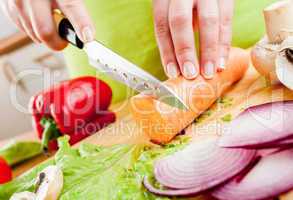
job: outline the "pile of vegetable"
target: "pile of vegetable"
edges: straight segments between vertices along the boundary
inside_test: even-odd
[[[33,193],[37,187],[36,183],[39,178],[41,172],[49,166],[55,166],[61,169],[63,176],[63,185],[62,190],[58,199],[63,200],[76,200],[85,199],[89,200],[100,199],[125,199],[148,200],[166,200],[169,198],[160,197],[152,194],[147,191],[142,184],[143,176],[152,176],[153,170],[153,163],[155,159],[171,154],[183,148],[189,141],[189,137],[179,137],[169,144],[162,147],[139,145],[118,145],[110,147],[103,147],[95,145],[82,143],[78,149],[71,148],[66,136],[59,139],[59,149],[54,158],[39,165],[23,175],[6,184],[0,186],[0,200],[8,200],[14,193],[29,192]]]
[[[202,195],[209,195],[222,200],[258,200],[272,198],[293,189],[293,152],[292,143],[293,133],[291,123],[293,111],[293,101],[286,102],[276,102],[249,108],[230,123],[225,124],[227,132],[221,137],[209,136],[199,140],[190,141],[188,137],[184,136],[177,137],[174,141],[166,145],[160,146],[130,145],[118,145],[110,147],[104,147],[82,143],[78,149],[71,148],[68,137],[59,138],[59,150],[53,159],[42,164],[7,184],[0,186],[0,199],[8,199],[13,195],[38,195],[38,183],[41,175],[48,167],[53,165],[62,171],[62,190],[58,192],[59,199],[55,194],[55,199],[67,200],[88,199],[134,199],[163,200]]]
[[[293,101],[286,102],[278,102],[266,104],[249,108],[225,127],[226,132],[221,137],[213,136],[192,143],[182,150],[156,161],[154,168],[154,174],[155,180],[161,184],[159,188],[155,186],[149,176],[144,178],[144,184],[149,191],[158,195],[171,197],[176,196],[194,196],[200,194],[208,193],[217,198],[223,200],[233,200],[237,199],[254,200],[259,200],[273,198],[281,194],[289,191],[293,189],[293,125]]]
[[[31,101],[30,107],[33,117],[33,126],[42,142],[43,148],[45,150],[57,150],[57,143],[56,139],[60,136],[65,134],[70,136],[70,144],[74,144],[94,133],[111,123],[115,121],[115,114],[107,110],[111,102],[112,94],[111,88],[104,82],[95,77],[85,76],[86,77],[81,77],[62,82],[34,96]]]

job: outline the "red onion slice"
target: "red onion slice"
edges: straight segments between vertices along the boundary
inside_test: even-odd
[[[289,145],[293,144],[293,139],[291,136],[290,138],[282,140],[276,143],[276,145],[281,145],[279,146],[285,145]]]
[[[278,148],[269,148],[267,149],[261,149],[257,151],[257,156],[261,157],[265,157],[270,155],[273,154],[277,153],[286,149]]]
[[[247,147],[258,148],[265,147],[272,144],[275,144],[276,141],[281,140],[288,137],[293,136],[293,101],[288,102],[279,102],[266,104],[259,106],[252,107],[248,109],[238,117],[226,126],[226,131],[221,138],[219,144],[222,147]]]
[[[181,189],[177,190],[175,189],[171,189],[163,190],[155,188],[150,182],[149,183],[148,177],[144,177],[143,182],[143,184],[148,191],[152,193],[160,196],[177,197],[189,197],[194,196],[198,194],[198,192],[197,190],[192,188],[188,189]]]
[[[261,159],[257,165],[239,182],[236,181],[237,177],[223,186],[215,190],[212,194],[215,197],[222,200],[233,200],[237,199],[246,200],[257,200],[266,199],[277,196],[292,189],[293,189],[293,150],[291,149],[275,153]]]
[[[287,147],[288,148],[290,148],[293,143],[293,138],[291,135],[290,137],[275,141],[274,141],[270,143],[263,144],[255,147],[244,147],[242,148],[253,149],[261,150],[272,149],[283,149]]]
[[[256,154],[256,150],[222,148],[218,146],[218,138],[210,138],[205,140],[192,143],[182,150],[172,155],[166,157],[156,162],[154,171],[155,177],[161,184],[169,188],[183,189],[192,188],[193,193],[198,193],[216,186],[233,177],[245,168],[254,158]]]

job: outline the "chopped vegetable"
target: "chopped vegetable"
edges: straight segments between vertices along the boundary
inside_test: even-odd
[[[227,68],[222,72],[217,74],[213,79],[208,81],[200,76],[194,80],[190,81],[180,77],[168,80],[165,83],[177,93],[186,103],[191,109],[187,111],[180,110],[155,100],[151,97],[143,95],[138,95],[132,98],[131,106],[133,115],[136,120],[141,126],[144,132],[149,136],[151,140],[157,143],[168,143],[179,133],[190,124],[202,113],[207,109],[235,82],[242,78],[246,71],[249,65],[249,58],[247,51],[237,48],[233,48],[230,52],[229,60],[227,64]]]
[[[292,145],[293,143],[293,137],[290,137],[286,138],[280,141],[276,142],[276,146],[277,145],[279,144],[280,146],[287,145]]]
[[[210,109],[207,110],[201,114],[198,118],[195,119],[195,123],[200,123],[204,121],[204,120],[210,116],[211,116],[213,111]]]
[[[36,194],[31,192],[19,192],[21,193],[17,193],[13,194],[13,196],[8,200],[36,200]]]
[[[293,90],[293,82],[291,76],[292,78],[293,72],[293,36],[290,37],[289,36],[286,40],[285,39],[281,45],[281,50],[277,56],[276,59],[276,72],[277,76],[281,83],[282,83],[288,88],[291,90]],[[293,7],[293,2],[292,4],[292,9]]]
[[[235,119],[231,123],[227,125],[226,130],[229,130],[220,138],[220,146],[225,147],[266,147],[270,145],[274,146],[274,144],[293,135],[293,101],[288,102],[279,102],[271,103],[253,107],[248,109]]]
[[[57,200],[60,195],[63,188],[63,174],[61,170],[58,166],[54,166],[53,165],[46,167],[38,176],[37,180],[36,191],[35,192],[38,200]]]
[[[269,199],[277,196],[283,193],[288,191],[293,188],[293,150],[291,149],[272,154],[260,160],[260,161],[241,181],[237,181],[237,177],[221,187],[215,190],[212,194],[217,198],[223,200],[233,200],[237,199],[254,200],[258,200]]]
[[[217,102],[223,106],[225,108],[229,107],[233,105],[233,98],[231,97],[221,97],[223,98],[219,98]]]
[[[244,169],[255,158],[256,150],[234,149],[227,149],[218,147],[217,143],[218,141],[218,137],[214,137],[201,141],[192,143],[182,150],[172,155],[163,158],[157,161],[155,164],[154,174],[157,181],[164,186],[171,189],[163,190],[165,189],[157,189],[150,185],[147,178],[144,181],[146,188],[158,195],[175,196],[185,196],[196,195],[212,188],[228,180],[236,175]]]
[[[231,114],[227,114],[220,119],[224,122],[228,122],[232,121],[232,115]]]
[[[167,200],[170,198],[159,197],[150,193],[143,187],[142,182],[144,176],[151,176],[153,173],[153,163],[155,159],[175,152],[183,148],[188,140],[184,137],[180,137],[174,141],[174,145],[170,145],[163,147],[153,147],[141,145],[118,145],[111,147],[105,147],[89,144],[83,144],[77,149],[71,148],[66,138],[59,138],[60,146],[55,158],[44,163],[12,181],[0,187],[0,200],[9,199],[14,193],[26,191],[34,192],[36,189],[36,177],[47,167],[51,165],[55,165],[61,168],[64,176],[64,185],[59,200],[101,199],[107,200],[110,199],[124,199],[147,200]]]
[[[293,135],[292,123],[293,115],[293,101],[286,102],[276,102],[253,107],[248,109],[234,121],[226,126],[233,132],[226,132],[223,138],[220,138],[222,148],[218,143],[218,138],[196,142],[189,145],[184,149],[166,157],[160,159],[156,161],[154,172],[154,176],[145,177],[143,182],[146,188],[151,192],[157,195],[170,197],[183,196],[194,196],[203,192],[214,191],[212,194],[219,199],[226,200],[242,199],[249,200],[255,200],[270,199],[290,190],[293,189],[293,151],[292,147]],[[223,146],[222,139],[229,142],[233,145]],[[244,153],[244,155],[237,155],[236,151]],[[249,154],[246,150],[253,152],[253,154]],[[230,167],[235,167],[234,172]]]

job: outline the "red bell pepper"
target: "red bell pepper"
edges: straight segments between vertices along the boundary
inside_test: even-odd
[[[12,180],[12,171],[10,167],[6,161],[2,158],[0,156],[0,184],[3,184],[8,182]]]
[[[111,88],[104,82],[95,78],[95,77],[86,76],[62,82],[61,83],[50,88],[33,97],[31,101],[30,107],[33,117],[33,126],[46,149],[49,143],[51,148],[56,146],[54,142],[49,142],[55,139],[61,135],[66,134],[70,136],[70,143],[73,144],[96,132],[106,125],[115,121],[115,114],[107,110],[111,102],[112,94]],[[89,126],[96,127],[89,129]]]

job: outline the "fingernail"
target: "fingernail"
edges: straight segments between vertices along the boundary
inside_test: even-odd
[[[191,79],[196,77],[198,73],[198,71],[195,66],[192,62],[185,62],[183,66],[183,73],[185,77]]]
[[[90,27],[86,27],[82,30],[82,34],[84,42],[90,42],[94,40],[94,35],[92,29]]]
[[[226,68],[226,63],[225,58],[221,57],[223,58],[220,58],[219,63],[219,70],[222,71]]]
[[[211,62],[207,62],[204,67],[204,75],[206,79],[210,79],[213,78],[213,77],[215,73],[215,68],[213,63]]]
[[[170,78],[174,78],[178,77],[180,73],[179,72],[178,67],[177,65],[173,63],[169,63],[166,68],[167,68],[167,73]]]

